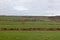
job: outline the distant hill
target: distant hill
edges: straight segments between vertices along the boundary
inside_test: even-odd
[[[50,20],[55,21],[60,21],[60,16],[52,16],[47,18]]]

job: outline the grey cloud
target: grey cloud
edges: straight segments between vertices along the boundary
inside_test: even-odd
[[[60,0],[0,0],[0,15],[18,15],[22,16],[22,15],[35,16],[43,16],[48,15],[46,16],[51,15],[52,15],[53,12],[53,15],[59,15],[60,14],[59,10],[60,12]],[[19,11],[13,8],[16,6],[23,6],[27,8],[29,10],[23,11]]]

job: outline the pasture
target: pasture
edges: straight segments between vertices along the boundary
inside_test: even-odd
[[[60,31],[0,31],[0,40],[60,40]]]
[[[0,21],[0,27],[3,27],[12,28],[16,27],[14,28],[58,28],[56,27],[60,28],[60,22],[21,22],[9,21]]]
[[[2,16],[0,17],[0,28],[60,28],[60,22],[56,22],[56,21],[51,21],[49,19],[46,18],[45,19],[43,18],[43,20],[41,20],[40,19],[36,21],[36,19],[33,19],[33,21],[31,21],[32,20],[32,18],[24,18],[24,17],[8,17],[8,16],[5,17],[5,16]],[[60,40],[60,31],[0,31],[0,40]],[[23,21],[22,21],[23,20]],[[35,20],[35,21],[34,20]]]

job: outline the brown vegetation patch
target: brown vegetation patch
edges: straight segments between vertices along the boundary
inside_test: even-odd
[[[0,28],[0,31],[6,31],[10,30],[13,31],[11,30],[22,31],[60,31],[60,28]]]

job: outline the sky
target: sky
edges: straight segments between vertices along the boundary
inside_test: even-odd
[[[53,16],[60,15],[60,0],[0,0],[0,15],[9,15],[22,16]]]

